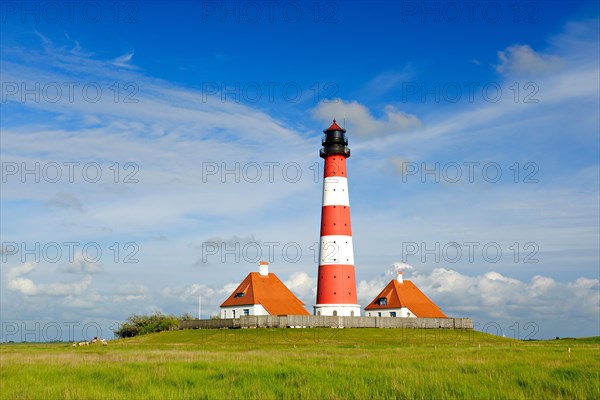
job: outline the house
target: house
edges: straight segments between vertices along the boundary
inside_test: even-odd
[[[400,271],[397,279],[391,281],[375,298],[365,309],[366,316],[383,317],[397,317],[436,318],[448,318],[436,304],[435,304],[409,280],[404,280]]]
[[[243,315],[309,315],[303,304],[281,281],[276,275],[268,272],[268,263],[261,261],[259,264],[259,272],[251,272],[221,305],[221,318],[237,318]]]

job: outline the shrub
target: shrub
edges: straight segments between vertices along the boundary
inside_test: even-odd
[[[189,321],[197,319],[191,314],[189,313],[183,313],[179,318],[179,320],[185,321]]]
[[[118,337],[123,338],[169,330],[171,330],[179,325],[179,321],[177,317],[172,315],[166,315],[156,311],[154,314],[148,315],[140,315],[132,314],[127,319],[115,332]]]

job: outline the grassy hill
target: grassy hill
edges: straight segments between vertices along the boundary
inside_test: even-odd
[[[242,330],[194,330],[165,332],[109,342],[107,348],[100,345],[73,348],[64,344],[17,344],[0,346],[0,391],[2,398],[132,398],[368,398],[541,398],[599,398],[600,338],[570,339],[525,342],[469,331],[398,329],[246,329]]]

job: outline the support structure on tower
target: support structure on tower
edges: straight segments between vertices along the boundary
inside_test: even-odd
[[[345,129],[341,128],[334,119],[332,125],[324,131],[325,135],[322,141],[323,147],[320,151],[320,155],[324,160],[324,173],[318,278],[317,299],[314,309],[314,315],[339,316],[360,316],[361,307],[357,302],[356,284],[348,188],[348,179],[346,171],[346,158],[351,156]]]

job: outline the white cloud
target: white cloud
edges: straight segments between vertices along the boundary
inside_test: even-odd
[[[497,272],[488,272],[482,275],[472,276],[465,275],[453,270],[438,267],[428,274],[416,274],[411,279],[423,292],[435,301],[448,314],[458,313],[469,316],[469,311],[476,310],[477,314],[493,318],[503,318],[560,319],[566,316],[578,316],[597,318],[600,313],[599,279],[580,278],[572,282],[560,283],[551,278],[538,275],[532,277],[529,282],[507,277]]]
[[[305,299],[316,299],[316,279],[310,276],[305,272],[294,272],[284,283],[298,298]],[[311,303],[306,303],[307,306]]]
[[[23,275],[25,275],[31,272],[35,269],[35,264],[34,264],[30,262],[27,262],[20,265],[9,270],[6,274],[7,279],[11,280]]]
[[[104,272],[104,268],[100,262],[92,262],[84,257],[81,251],[74,253],[73,261],[61,267],[60,270],[67,273],[74,273],[95,274]]]
[[[323,120],[325,124],[330,123],[334,115],[339,123],[345,118],[348,129],[351,129],[353,137],[385,136],[412,130],[420,126],[422,122],[414,115],[405,113],[396,109],[393,105],[386,105],[384,109],[384,114],[380,119],[373,116],[367,107],[355,101],[347,102],[339,99],[334,101],[324,102],[319,103],[313,111],[314,116]]]
[[[557,71],[561,69],[565,66],[564,60],[558,56],[545,54],[534,51],[529,45],[511,45],[504,50],[498,52],[498,56],[500,64],[496,66],[496,71],[504,75],[528,73],[538,74]]]
[[[64,297],[68,296],[79,295],[83,293],[88,289],[92,282],[91,276],[85,276],[80,282],[62,283],[50,283],[36,284],[33,280],[21,277],[35,270],[36,265],[32,263],[26,263],[13,268],[7,272],[6,276],[8,280],[8,288],[27,296],[49,296]]]
[[[528,282],[508,277],[493,271],[473,276],[463,274],[457,271],[443,268],[437,268],[428,273],[418,272],[404,278],[410,280],[449,316],[470,317],[474,319],[552,321],[566,318],[585,318],[597,320],[600,313],[600,286],[599,279],[579,278],[571,282],[561,283],[549,277],[536,275]],[[364,307],[384,288],[391,278],[390,273],[394,268],[388,268],[386,272],[372,279],[358,282],[359,303]]]
[[[121,295],[140,294],[145,294],[149,292],[149,290],[147,286],[141,284],[129,283],[124,283],[126,284],[122,284],[118,285],[117,289],[117,293]]]
[[[206,303],[207,298],[211,303],[224,301],[235,289],[240,284],[239,283],[228,283],[221,287],[216,288],[203,284],[194,284],[186,286],[182,288],[174,288],[166,287],[161,292],[162,297],[167,298],[177,299],[184,303],[187,303],[193,301],[198,301],[198,297],[204,298]]]
[[[116,292],[117,295],[127,301],[140,300],[146,299],[150,293],[150,291],[148,287],[142,284],[128,283],[118,285]]]

